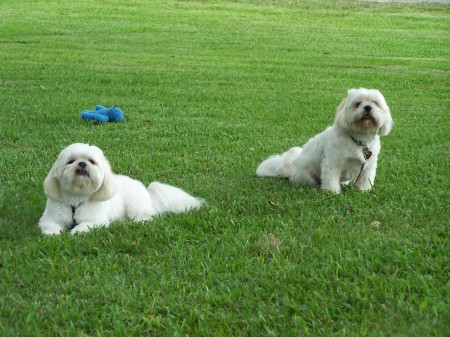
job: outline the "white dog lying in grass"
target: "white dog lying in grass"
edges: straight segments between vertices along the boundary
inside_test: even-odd
[[[295,147],[280,155],[272,156],[261,163],[256,171],[257,175],[263,177],[283,177],[290,178],[292,182],[308,186],[321,185],[324,190],[340,193],[342,184],[353,181],[356,187],[364,192],[370,190],[375,180],[378,155],[381,147],[380,136],[386,135],[391,131],[393,124],[389,108],[383,96],[378,90],[361,88],[348,90],[348,97],[338,106],[334,124],[326,129],[321,133],[312,138],[302,147]]]
[[[79,232],[85,232],[95,227],[108,226],[112,221],[130,219],[138,221],[144,221],[166,212],[183,212],[200,207],[204,200],[191,196],[180,189],[169,185],[153,182],[146,188],[142,183],[127,176],[117,175],[112,172],[108,161],[98,147],[77,143],[69,146],[61,152],[44,182],[44,189],[48,198],[45,211],[39,222],[39,226],[44,234],[58,234],[67,229],[73,234]]]

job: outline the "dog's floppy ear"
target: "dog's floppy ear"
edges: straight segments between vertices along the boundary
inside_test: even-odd
[[[60,184],[58,178],[57,179],[58,173],[57,173],[60,169],[61,164],[63,160],[64,149],[59,155],[48,174],[44,182],[44,191],[47,197],[50,199],[58,201],[61,199],[61,195]]]
[[[384,110],[386,115],[385,117],[385,121],[378,131],[378,135],[383,136],[389,134],[392,129],[394,125],[394,123],[390,113],[390,110],[386,103],[385,104],[385,108]]]
[[[337,108],[336,111],[335,121],[334,123],[339,126],[343,128],[347,128],[349,126],[348,125],[345,114],[346,107],[348,99],[348,96],[347,98],[343,100]]]
[[[111,199],[114,195],[116,190],[116,186],[114,182],[114,175],[112,171],[111,167],[107,159],[102,154],[101,159],[102,157],[102,165],[104,173],[104,177],[103,182],[101,186],[91,197],[91,201],[105,201]]]
[[[378,90],[374,89],[372,90],[377,94],[381,109],[384,111],[384,122],[383,124],[377,132],[379,136],[384,136],[390,133],[390,132],[394,125],[394,123],[390,113],[390,109],[385,100],[383,95]]]

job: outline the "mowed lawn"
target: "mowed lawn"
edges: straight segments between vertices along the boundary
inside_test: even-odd
[[[352,1],[99,1],[1,0],[0,9],[0,336],[449,336],[449,97],[449,5],[376,3]],[[61,149],[77,141],[101,146],[116,173],[129,175],[147,184],[156,180],[178,186],[208,202],[202,209],[184,214],[167,215],[145,223],[122,222],[84,235],[45,237],[36,225],[46,205],[42,183]],[[390,135],[383,137],[375,187],[367,194],[348,187],[338,197],[317,189],[294,186],[284,179],[258,179],[254,173],[258,164],[268,156],[304,142],[333,122],[335,110],[350,88],[377,88],[385,95],[396,125]],[[122,123],[96,124],[80,120],[80,112],[98,105],[121,107],[126,117]]]

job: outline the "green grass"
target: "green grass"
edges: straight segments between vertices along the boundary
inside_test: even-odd
[[[0,170],[0,336],[13,336],[449,336],[449,198],[449,5],[372,3],[349,1],[30,1],[1,0],[0,7]],[[77,236],[44,237],[36,225],[45,205],[42,182],[60,150],[72,142],[88,142],[102,147],[117,173],[129,175],[146,183],[157,180],[179,186],[209,202],[200,211],[161,217],[145,224],[123,223]],[[391,134],[383,139],[375,189],[363,194],[349,187],[336,198],[316,189],[296,187],[284,180],[255,178],[254,171],[259,162],[269,155],[303,143],[332,122],[335,109],[351,87],[375,87],[385,95],[396,124]],[[127,116],[123,123],[97,125],[80,121],[79,113],[98,104],[120,106]]]

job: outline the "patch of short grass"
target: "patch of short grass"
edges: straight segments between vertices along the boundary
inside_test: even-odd
[[[4,1],[0,5],[0,55],[2,62],[0,69],[0,164],[0,331],[3,336],[140,336],[144,335],[355,336],[448,336],[448,190],[448,85],[448,5],[394,4],[347,1],[101,1]],[[77,236],[43,237],[36,226],[46,203],[41,184],[60,150],[72,142],[88,142],[102,147],[116,172],[136,177],[145,183],[155,180],[177,185],[209,202],[199,211],[178,215],[168,215],[144,224],[124,223]],[[375,188],[365,195],[348,187],[341,196],[332,196],[319,190],[292,186],[287,180],[257,179],[253,173],[259,162],[271,154],[301,144],[333,121],[333,113],[349,87],[376,87],[387,97],[396,125],[391,135],[384,137]],[[79,113],[98,104],[120,106],[126,115],[124,123],[98,125],[80,121]]]

